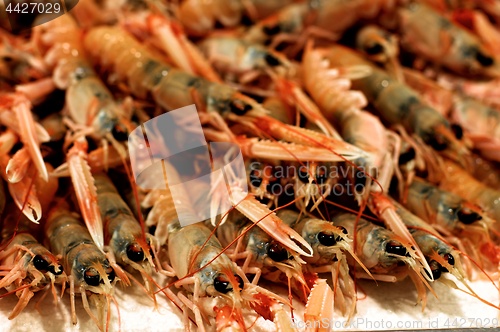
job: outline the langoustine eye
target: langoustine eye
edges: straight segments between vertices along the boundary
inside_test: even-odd
[[[281,246],[282,245],[275,243],[273,243],[269,246],[268,250],[268,254],[269,256],[273,261],[280,262],[285,260],[288,259],[288,253],[286,249]]]
[[[249,176],[251,185],[257,188],[261,185],[263,180],[261,176],[259,176],[260,171],[258,170],[252,170]]]
[[[33,259],[33,264],[36,269],[40,271],[48,271],[49,269],[49,265],[50,265],[44,258],[39,255],[36,255]]]
[[[482,53],[481,51],[477,51],[475,58],[481,65],[485,67],[489,67],[493,65],[494,63],[494,59],[491,57]]]
[[[243,101],[239,100],[233,100],[230,105],[231,111],[237,115],[245,115],[248,111],[252,110],[252,106],[248,104]]]
[[[91,286],[99,286],[100,283],[103,283],[103,281],[97,270],[93,268],[88,268],[84,273],[84,279],[87,284]],[[108,278],[110,282],[113,282],[115,278],[115,274],[114,270],[110,267],[106,269],[106,273]]]
[[[399,165],[403,165],[415,159],[416,157],[416,153],[414,149],[414,148],[411,147],[406,151],[400,154],[398,162]]]
[[[452,254],[448,253],[447,253],[443,255],[443,258],[452,266],[456,265],[455,264],[455,259]],[[442,266],[441,267],[441,271],[444,272],[449,272],[448,269]]]
[[[230,282],[222,279],[222,276],[219,276],[214,279],[214,286],[215,290],[221,293],[225,294],[234,289],[231,286]],[[243,281],[240,276],[235,275],[236,280],[238,281],[239,287],[241,289],[243,289],[244,285]]]
[[[328,177],[327,171],[322,168],[321,168],[317,170],[316,179],[317,183],[320,184],[324,184],[326,181]]]
[[[379,43],[373,43],[375,44],[367,45],[364,47],[364,51],[369,55],[374,55],[382,53],[384,49],[382,45]]]
[[[445,150],[448,146],[448,144],[444,136],[440,135],[436,134],[438,135],[431,135],[429,139],[428,138],[427,143],[431,146],[437,151],[441,151]]]
[[[305,169],[302,167],[301,166],[298,172],[298,177],[300,181],[307,184],[309,181],[309,172]]]
[[[337,236],[334,234],[329,234],[325,232],[320,232],[318,235],[318,240],[322,245],[327,246],[334,246],[337,242]]]
[[[401,244],[395,241],[391,241],[387,243],[385,248],[388,253],[400,256],[406,256],[408,252],[407,251],[405,247]]]
[[[143,260],[144,258],[144,253],[141,247],[137,244],[130,244],[127,248],[126,252],[127,256],[131,261],[135,262],[139,262]]]
[[[57,265],[58,272],[57,270],[56,272],[56,266],[51,264],[40,255],[36,255],[33,259],[33,264],[36,269],[42,272],[46,272],[48,271],[55,275],[61,275],[63,272],[63,268],[61,265]]]
[[[320,232],[319,234],[318,232],[318,240],[322,245],[327,246],[333,246],[337,244],[339,242],[344,240],[341,236],[329,233],[324,232]],[[347,235],[348,233],[347,229],[345,227],[341,226],[336,226],[343,234]]]
[[[101,279],[97,271],[96,270],[91,268],[92,269],[87,269],[84,274],[84,279],[87,284],[91,286],[98,286],[100,283]]]
[[[126,129],[121,127],[120,125],[115,125],[117,126],[114,126],[111,133],[112,135],[117,141],[122,142],[127,141],[128,139],[128,133]]]
[[[465,224],[470,224],[476,221],[478,221],[482,219],[481,215],[473,211],[468,208],[462,208],[457,212],[457,216],[460,222],[461,222]]]
[[[435,280],[439,279],[443,271],[443,267],[436,261],[435,260],[431,260],[429,263],[429,265],[431,269],[433,279]]]
[[[273,67],[281,65],[281,61],[278,58],[271,54],[266,54],[265,56],[265,60],[268,65]]]

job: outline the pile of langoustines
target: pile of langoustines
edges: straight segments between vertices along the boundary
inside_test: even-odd
[[[0,63],[0,161],[3,187],[2,196],[1,295],[20,298],[10,313],[11,319],[20,313],[34,295],[71,296],[72,323],[77,324],[76,306],[82,306],[102,331],[108,328],[117,284],[142,288],[151,299],[165,296],[175,304],[188,329],[248,330],[259,316],[274,322],[278,330],[297,329],[289,314],[292,298],[307,304],[303,320],[317,331],[330,329],[316,324],[339,314],[352,318],[356,312],[356,282],[360,278],[392,283],[410,277],[423,307],[436,279],[478,297],[467,281],[473,272],[493,280],[498,279],[500,195],[500,6],[491,1],[413,1],[334,0],[136,1],[81,1],[67,14],[42,24],[15,34],[1,30]],[[260,285],[264,278],[290,289],[286,299]],[[167,282],[158,285],[156,275],[165,274]],[[221,142],[228,148],[216,154]]]

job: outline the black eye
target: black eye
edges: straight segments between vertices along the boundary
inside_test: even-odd
[[[405,247],[401,244],[395,241],[390,241],[390,242],[386,244],[386,248],[385,248],[388,253],[401,256],[405,256],[407,253],[407,251]]]
[[[435,280],[439,279],[443,271],[442,272],[442,267],[437,261],[433,260],[432,259],[429,263],[429,267],[431,268],[432,274],[433,279]],[[426,269],[427,275],[428,273]]]
[[[242,18],[241,23],[244,26],[249,27],[253,25],[253,20],[248,15],[244,15]]]
[[[230,283],[227,281],[222,280],[220,276],[214,279],[214,288],[219,292],[225,294],[232,290],[231,286],[230,288]]]
[[[443,256],[443,257],[448,263],[449,264],[452,266],[456,265],[455,264],[455,260],[453,256],[449,253],[448,253]]]
[[[114,270],[111,268],[109,269],[112,271],[108,272],[107,271],[108,278],[110,282],[113,282],[115,278],[116,275]]]
[[[336,244],[337,242],[337,237],[333,234],[328,234],[324,232],[320,232],[318,235],[318,239],[321,244],[327,246],[332,246]]]
[[[128,246],[126,252],[127,256],[131,261],[138,262],[143,260],[144,258],[144,254],[142,250],[138,244],[132,244]]]
[[[451,127],[451,128],[454,133],[456,138],[458,139],[462,139],[463,137],[463,130],[461,126],[456,124],[452,124]]]
[[[278,34],[279,32],[280,34],[281,29],[279,25],[275,25],[277,26],[264,26],[263,29],[264,33],[269,36]]]
[[[316,179],[317,183],[320,184],[324,184],[327,178],[327,172],[323,169],[321,168],[317,170]]]
[[[384,49],[382,45],[378,43],[374,43],[374,44],[365,46],[364,49],[365,52],[370,55],[374,55],[382,53]]]
[[[309,174],[308,172],[304,167],[300,167],[298,174],[298,177],[300,181],[304,183],[308,183],[309,181]]]
[[[63,272],[63,268],[60,264],[58,267],[59,271],[56,272],[55,268],[52,264],[50,267],[49,265],[49,270],[52,274],[57,275],[61,275]]]
[[[494,63],[494,59],[491,57],[482,53],[483,52],[478,51],[476,54],[476,59],[482,66],[487,67],[492,66]]]
[[[342,233],[347,235],[348,233],[347,229],[344,227],[342,226],[338,226],[336,227],[342,230]],[[340,238],[339,236],[340,239],[337,240],[342,240],[341,236]]]
[[[255,170],[252,170],[249,176],[250,177],[250,181],[251,185],[258,188],[262,183],[262,178],[258,175],[259,171]]]
[[[230,104],[231,112],[236,114],[237,115],[243,115],[245,114],[252,109],[252,106],[248,104],[243,101],[239,100],[235,100]]]
[[[276,243],[271,243],[268,249],[268,255],[273,261],[280,262],[285,260],[288,259],[288,254],[287,250],[280,245]]]
[[[465,224],[470,224],[474,222],[482,219],[481,215],[467,208],[462,208],[457,212],[457,216],[459,220],[459,221]]]
[[[100,283],[101,279],[98,273],[94,269],[90,268],[91,269],[87,269],[84,274],[84,279],[87,284],[91,286],[98,286]]]
[[[14,59],[10,56],[4,56],[0,59],[2,59],[2,61],[9,63],[14,61]]]
[[[432,135],[427,141],[427,142],[434,150],[438,151],[442,151],[446,149],[448,145],[446,141],[443,136],[439,135]]]
[[[243,290],[244,285],[244,281],[243,280],[240,276],[236,275],[235,276],[236,280],[237,279],[240,290]]]
[[[276,57],[273,55],[268,53],[268,54],[265,55],[265,60],[268,65],[272,66],[272,67],[281,65],[281,61]]]
[[[43,258],[39,255],[36,255],[33,259],[33,263],[35,268],[40,271],[48,271],[49,269],[49,263]]]
[[[400,154],[398,163],[400,164],[398,165],[403,165],[409,162],[414,159],[415,159],[416,155],[415,149],[411,148],[409,150],[405,152]]]
[[[128,140],[128,135],[127,131],[123,128],[119,128],[121,127],[117,125],[118,126],[113,127],[112,132],[111,132],[113,137],[118,141],[123,142]]]
[[[148,232],[148,233],[153,234],[155,234],[155,232],[157,228],[157,226],[155,225],[153,225],[149,227]],[[147,216],[151,210],[150,208],[148,212],[143,212],[143,214]]]
[[[271,181],[270,181],[266,188],[267,193],[276,194],[280,192],[281,184],[279,179],[275,179]]]

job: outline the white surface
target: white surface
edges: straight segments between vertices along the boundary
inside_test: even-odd
[[[498,311],[463,293],[451,289],[440,283],[435,283],[434,288],[440,299],[436,299],[430,292],[427,306],[423,313],[420,305],[416,305],[416,292],[410,281],[406,280],[397,284],[381,283],[377,285],[371,281],[360,281],[359,284],[368,297],[359,300],[357,313],[347,330],[415,329],[446,328],[491,327],[498,325]],[[81,299],[77,297],[77,307],[78,325],[74,326],[70,323],[69,310],[69,297],[67,293],[56,307],[51,297],[47,296],[40,304],[38,313],[34,306],[42,294],[37,294],[22,313],[12,321],[7,320],[7,315],[17,300],[15,296],[0,299],[0,331],[94,331],[98,329],[86,314],[81,303]],[[177,310],[161,294],[158,298],[159,310],[155,311],[151,300],[137,287],[124,290],[119,286],[115,294],[120,306],[121,331],[168,331],[183,330],[182,322]],[[486,300],[498,304],[499,300],[498,292],[491,283],[484,281],[477,281],[472,284],[474,289]],[[333,330],[345,330],[346,324],[344,319],[336,318],[333,323]],[[118,331],[116,309],[112,307],[112,322],[110,331]],[[302,312],[302,305],[297,304],[296,317]],[[257,324],[269,328],[273,324]],[[360,291],[358,296],[361,298],[365,295]],[[279,293],[284,294],[285,290],[280,288]],[[254,329],[262,332],[263,328]]]

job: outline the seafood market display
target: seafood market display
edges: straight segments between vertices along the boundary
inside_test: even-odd
[[[264,320],[272,331],[330,331],[337,319],[353,320],[357,315],[361,280],[398,286],[409,280],[414,286],[414,300],[425,312],[428,298],[459,290],[474,300],[500,311],[499,302],[483,299],[474,288],[474,280],[485,280],[500,293],[500,1],[388,0],[81,0],[63,15],[48,17],[49,13],[27,16],[10,1],[0,28],[0,298],[16,298],[16,304],[5,312],[13,320],[32,302],[41,303],[49,293],[55,304],[68,297],[71,323],[78,326],[83,318],[102,331],[115,330],[110,321],[120,321],[120,293],[126,288],[140,291],[153,310],[167,303],[189,331],[252,331]],[[168,114],[174,122],[163,126],[160,120]],[[195,117],[189,116],[188,107],[196,108]],[[209,218],[198,207],[206,206]]]

